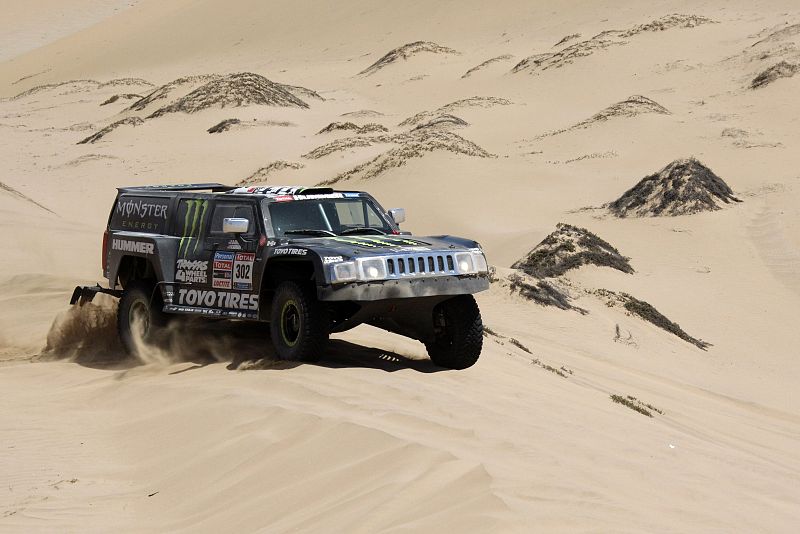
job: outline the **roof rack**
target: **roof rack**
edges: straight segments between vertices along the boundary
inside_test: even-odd
[[[234,187],[225,185],[218,183],[197,183],[195,184],[182,184],[160,185],[137,186],[123,187],[118,188],[118,191],[122,192],[137,191],[198,191],[209,190],[213,192],[224,192],[235,188]]]

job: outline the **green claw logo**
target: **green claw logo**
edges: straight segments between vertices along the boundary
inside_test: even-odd
[[[191,245],[191,240],[195,239],[194,247],[192,251],[195,253],[199,245],[201,232],[206,214],[208,202],[207,200],[188,200],[183,229],[178,251],[179,256],[187,254]]]

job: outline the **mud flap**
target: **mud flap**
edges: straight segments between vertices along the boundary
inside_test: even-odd
[[[97,293],[104,293],[119,298],[122,294],[122,290],[114,290],[101,287],[99,284],[95,286],[77,286],[74,290],[70,301],[70,305],[73,305],[77,303],[81,306],[93,300]]]

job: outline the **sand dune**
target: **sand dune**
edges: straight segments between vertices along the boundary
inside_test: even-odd
[[[800,514],[800,404],[797,397],[800,300],[800,183],[797,170],[800,13],[796,1],[620,2],[426,2],[161,1],[103,2],[35,0],[4,5],[0,73],[0,231],[5,243],[0,260],[0,426],[3,438],[0,532],[62,532],[795,532]],[[483,355],[474,367],[457,373],[433,366],[420,343],[365,326],[337,335],[317,366],[277,361],[266,331],[244,323],[174,322],[156,347],[143,347],[139,357],[124,357],[116,337],[116,300],[103,296],[83,308],[66,306],[74,286],[101,282],[100,247],[116,187],[199,180],[238,184],[329,184],[371,192],[386,207],[406,207],[405,229],[420,235],[459,234],[479,240],[492,264],[492,287],[477,297],[485,326]]]

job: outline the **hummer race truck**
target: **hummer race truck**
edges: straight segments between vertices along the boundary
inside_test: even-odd
[[[275,351],[281,359],[309,362],[321,357],[330,333],[345,331],[364,323],[422,341],[435,365],[455,369],[471,367],[481,353],[483,328],[480,313],[473,294],[489,288],[487,261],[477,242],[450,236],[418,237],[399,230],[406,216],[403,209],[384,210],[368,193],[313,187],[229,187],[217,183],[119,188],[103,238],[102,268],[109,287],[76,287],[70,304],[90,302],[98,292],[118,297],[118,332],[124,348],[133,353],[137,334],[147,343],[172,314],[193,314],[209,317],[268,322]]]

